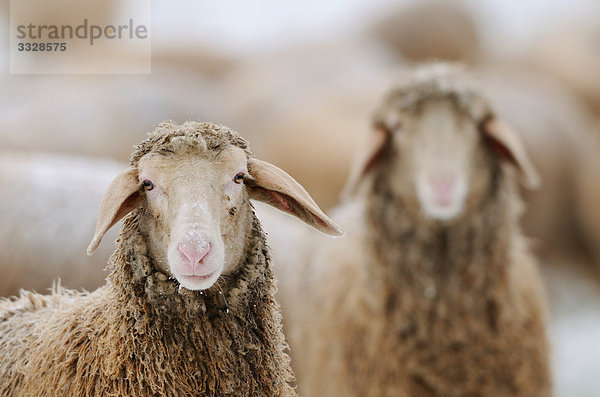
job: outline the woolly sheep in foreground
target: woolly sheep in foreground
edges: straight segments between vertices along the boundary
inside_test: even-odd
[[[466,77],[452,65],[432,64],[419,67],[409,79],[388,95],[376,114],[374,131],[349,179],[347,198],[333,216],[347,232],[345,239],[322,241],[307,234],[296,235],[294,246],[280,247],[272,241],[280,286],[280,300],[300,394],[319,396],[544,396],[551,393],[545,325],[546,307],[536,265],[517,224],[522,205],[518,196],[517,177],[527,186],[535,187],[538,178],[516,135],[498,119]]]
[[[295,395],[286,343],[282,333],[278,305],[274,300],[275,284],[264,234],[248,198],[261,200],[292,214],[325,233],[340,234],[340,229],[325,216],[300,185],[279,168],[252,157],[246,141],[228,128],[207,123],[188,122],[180,126],[168,122],[160,125],[133,153],[130,168],[121,173],[108,188],[101,205],[95,234],[87,252],[93,253],[107,230],[128,213],[109,266],[111,272],[106,285],[91,293],[66,292],[57,287],[51,296],[25,292],[20,299],[0,301],[0,395],[74,395],[139,396],[143,395],[270,396]]]

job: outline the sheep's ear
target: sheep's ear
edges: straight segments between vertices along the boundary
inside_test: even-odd
[[[248,159],[248,169],[250,176],[245,182],[251,198],[267,203],[282,211],[292,215],[298,218],[318,230],[331,235],[343,235],[342,229],[324,214],[302,186],[283,170],[267,162],[256,159]]]
[[[528,156],[521,140],[514,130],[508,125],[494,117],[484,123],[483,127],[483,131],[491,141],[494,149],[501,157],[507,160],[517,167],[520,175],[520,180],[523,186],[529,189],[535,189],[539,187],[540,183],[540,178],[536,170]]]
[[[118,175],[109,186],[103,197],[100,207],[94,236],[87,249],[88,255],[92,255],[97,248],[106,232],[128,213],[139,206],[142,200],[142,194],[141,185],[138,181],[138,174],[136,168],[129,168]]]
[[[376,127],[366,136],[366,140],[361,144],[362,148],[354,159],[350,173],[343,190],[342,195],[347,196],[354,193],[360,181],[377,163],[385,146],[390,138],[389,132],[383,127]]]

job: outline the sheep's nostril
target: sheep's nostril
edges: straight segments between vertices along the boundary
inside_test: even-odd
[[[209,243],[205,241],[195,244],[183,244],[179,245],[179,250],[182,255],[188,260],[190,264],[195,265],[200,263],[206,256],[210,251],[211,247]]]
[[[453,190],[456,183],[456,177],[449,175],[430,175],[428,179],[431,184],[434,188],[437,194],[441,195],[446,196],[450,195]]]

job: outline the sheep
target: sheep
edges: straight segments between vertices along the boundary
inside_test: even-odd
[[[106,243],[100,247],[99,255],[88,257],[84,253],[88,243],[86,233],[95,223],[95,212],[102,198],[104,190],[123,168],[123,163],[105,159],[94,159],[50,153],[31,153],[14,152],[0,154],[0,254],[0,296],[16,295],[19,288],[43,291],[57,278],[62,279],[62,284],[73,288],[93,290],[104,284],[106,259],[114,250],[114,245]],[[117,233],[112,231],[105,240],[112,242],[116,239]]]
[[[600,123],[598,123],[593,130],[596,135],[587,141],[582,154],[578,163],[581,164],[580,170],[576,175],[575,185],[576,195],[576,202],[574,208],[578,216],[578,222],[583,232],[583,236],[595,265],[596,277],[600,276],[600,214],[598,211],[598,203],[600,199],[600,163],[598,156],[600,153]]]
[[[541,69],[549,72],[581,98],[596,115],[600,115],[600,72],[598,66],[600,62],[600,49],[598,45],[600,38],[600,27],[594,13],[590,13],[591,18],[587,19],[579,18],[572,20],[564,20],[557,24],[550,24],[537,35],[536,39],[523,54],[523,58],[527,59],[530,64]]]
[[[116,249],[109,262],[110,273],[106,285],[89,294],[65,290],[57,285],[50,296],[24,292],[20,298],[0,301],[0,349],[3,359],[0,365],[0,396],[28,395],[82,395],[133,396],[150,395],[255,396],[296,395],[277,305],[274,299],[275,283],[264,233],[248,199],[265,201],[326,233],[337,235],[342,232],[318,207],[303,188],[285,172],[269,163],[254,158],[246,140],[229,128],[209,123],[187,122],[181,125],[164,121],[137,147],[131,157],[130,166],[115,178],[102,199],[96,229],[87,253],[92,254],[109,228],[126,215]]]
[[[475,63],[481,60],[483,54],[480,43],[480,33],[471,9],[455,1],[449,1],[429,0],[410,4],[403,4],[398,7],[387,10],[382,18],[375,22],[370,29],[371,35],[385,43],[389,48],[409,60],[416,62],[421,62],[433,59],[448,60]]]
[[[357,157],[346,187],[345,199],[332,213],[332,218],[345,229],[345,239],[320,240],[305,231],[296,234],[292,246],[271,239],[280,287],[279,297],[300,393],[310,396],[456,396],[463,395],[502,396],[544,396],[550,394],[545,298],[536,264],[517,222],[522,206],[516,182],[533,189],[540,181],[516,133],[496,116],[476,87],[458,66],[435,63],[421,66],[389,93],[374,115],[374,128]]]

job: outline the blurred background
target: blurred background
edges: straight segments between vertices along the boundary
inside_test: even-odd
[[[372,110],[398,77],[414,63],[435,58],[463,62],[476,74],[496,111],[519,131],[543,179],[542,189],[528,195],[524,227],[539,254],[551,304],[551,334],[556,396],[600,396],[600,143],[600,2],[593,0],[490,0],[484,1],[397,0],[209,1],[152,1],[152,72],[148,75],[10,75],[9,70],[9,0],[0,0],[0,137],[0,296],[15,295],[20,287],[44,292],[59,275],[66,287],[92,289],[103,283],[105,263],[114,248],[115,230],[94,257],[85,257],[85,248],[92,234],[98,205],[105,188],[126,162],[132,147],[162,120],[202,120],[225,124],[237,130],[250,141],[257,156],[279,165],[300,181],[324,209],[335,206],[351,162],[355,145],[369,128]],[[115,0],[107,0],[99,10],[89,10],[97,24],[128,12]],[[57,11],[52,2],[40,2],[39,13],[50,17]]]

